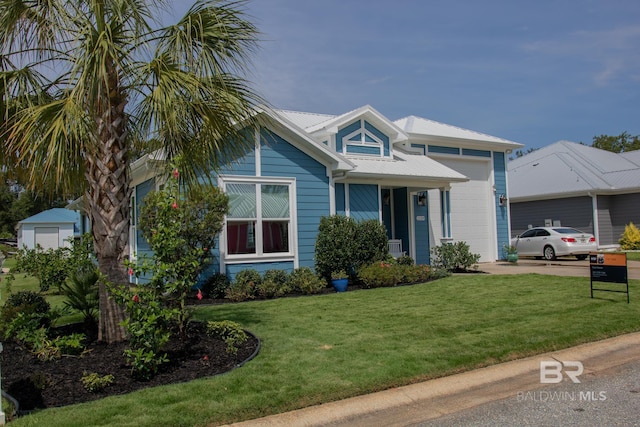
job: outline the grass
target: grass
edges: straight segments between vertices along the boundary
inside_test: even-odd
[[[257,417],[412,383],[461,371],[640,330],[640,301],[637,297],[640,281],[631,281],[631,305],[622,294],[598,293],[594,299],[589,298],[589,280],[584,278],[539,275],[503,276],[474,274],[460,275],[421,285],[206,307],[198,309],[197,318],[209,320],[229,319],[239,322],[262,339],[262,348],[258,357],[241,368],[221,376],[147,390],[72,406],[41,411],[12,422],[16,427],[36,425],[61,426],[169,426],[215,425]]]
[[[635,251],[633,252],[626,252],[627,258],[627,260],[636,261],[640,261],[640,251]]]

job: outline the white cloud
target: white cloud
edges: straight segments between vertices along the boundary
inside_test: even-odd
[[[571,60],[594,64],[591,74],[594,84],[601,86],[605,86],[618,79],[636,79],[640,69],[640,25],[613,28],[609,30],[595,31],[576,31],[561,39],[543,40],[523,45],[526,52],[539,53]]]

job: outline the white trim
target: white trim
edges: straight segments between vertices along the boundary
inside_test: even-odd
[[[261,177],[262,173],[261,166],[261,134],[259,128],[254,131],[255,154],[254,159],[255,157],[255,169],[256,177]]]
[[[279,261],[286,262],[293,262],[296,269],[299,264],[298,245],[297,210],[296,178],[274,177],[261,177],[220,175],[218,181],[220,190],[225,191],[226,185],[230,183],[252,184],[256,185],[270,184],[287,185],[289,190],[289,252],[283,253],[262,253],[262,221],[259,221],[262,217],[261,192],[256,190],[256,225],[255,229],[256,249],[256,253],[250,254],[237,254],[231,255],[227,253],[227,218],[225,215],[224,226],[219,237],[220,267],[221,274],[226,271],[225,265],[230,264],[275,262]]]
[[[489,165],[489,182],[492,184],[489,188],[489,196],[491,200],[491,204],[490,215],[492,223],[492,227],[490,229],[490,236],[493,243],[491,246],[491,256],[493,260],[500,260],[500,255],[498,245],[497,216],[498,218],[497,212],[499,205],[497,198],[499,195],[495,193],[496,186],[494,164],[495,166],[494,153],[492,150]],[[510,241],[510,235],[507,243],[508,245]],[[505,167],[506,165],[506,157],[505,159]],[[504,190],[506,192],[508,188]]]

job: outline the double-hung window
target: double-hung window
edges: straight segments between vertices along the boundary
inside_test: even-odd
[[[293,255],[292,238],[293,182],[289,179],[265,178],[255,179],[223,178],[224,192],[229,196],[229,211],[227,216],[225,232],[227,257],[245,258],[254,256],[259,257],[274,257],[286,255]]]

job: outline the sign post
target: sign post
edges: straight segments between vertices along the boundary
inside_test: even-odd
[[[590,263],[591,294],[592,299],[594,291],[598,291],[626,293],[628,303],[630,303],[626,253],[592,253],[589,255]],[[594,288],[594,281],[598,282],[621,283],[626,284],[626,290],[621,290]]]

